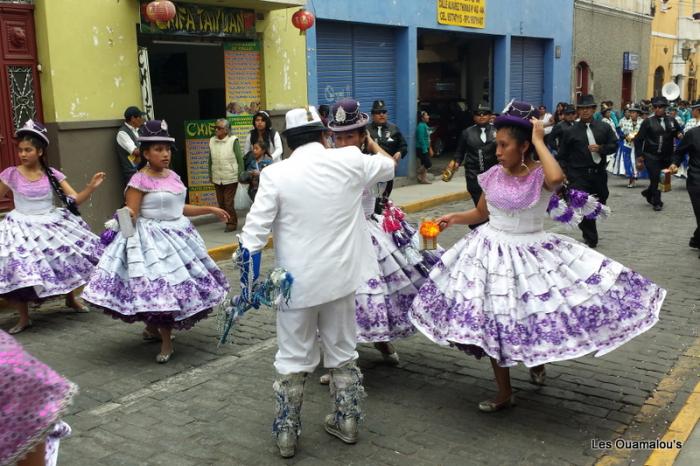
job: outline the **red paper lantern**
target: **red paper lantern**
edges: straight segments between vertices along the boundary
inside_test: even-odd
[[[176,13],[176,8],[172,1],[166,0],[156,0],[147,4],[145,13],[147,18],[152,22],[167,23],[175,17]]]
[[[300,30],[300,35],[305,33],[306,30],[310,28],[314,25],[315,17],[312,13],[302,8],[295,13],[292,17],[292,24]]]

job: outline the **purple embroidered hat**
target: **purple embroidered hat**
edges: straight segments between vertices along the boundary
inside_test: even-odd
[[[165,120],[151,120],[146,122],[139,128],[138,133],[139,135],[137,139],[140,142],[168,142],[172,143],[176,140],[168,134],[168,126]]]
[[[538,118],[539,114],[538,110],[532,105],[526,102],[511,100],[506,106],[498,117],[495,118],[494,126],[498,129],[505,126],[520,126],[528,129],[532,129],[532,124],[529,120],[533,117]]]
[[[36,122],[30,119],[25,122],[23,126],[16,131],[15,136],[18,138],[23,135],[32,135],[37,137],[46,143],[47,147],[49,144],[49,140],[48,135],[47,128],[40,123]]]
[[[355,100],[350,98],[338,100],[331,108],[331,115],[332,120],[328,124],[328,128],[334,132],[345,132],[363,128],[369,123],[369,116],[365,113],[360,112],[360,103]]]

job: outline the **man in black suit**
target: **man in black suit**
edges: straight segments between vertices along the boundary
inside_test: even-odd
[[[700,125],[689,130],[684,136],[674,153],[669,170],[673,173],[677,172],[678,168],[686,153],[689,155],[689,159],[687,175],[686,186],[689,195],[696,220],[696,228],[689,242],[689,247],[693,248],[700,249]]]
[[[601,203],[605,204],[609,194],[607,185],[606,156],[615,153],[617,149],[617,137],[609,124],[592,119],[597,106],[592,95],[581,95],[577,104],[577,109],[579,120],[570,128],[562,133],[559,147],[559,151],[557,159],[564,170],[571,188],[581,190],[596,196]],[[596,247],[599,239],[595,220],[583,219],[579,225],[585,242],[591,249]]]
[[[555,152],[558,152],[562,134],[568,129],[574,126],[577,115],[576,106],[567,103],[563,111],[563,119],[554,125],[551,132],[545,137],[545,141],[550,148]]]
[[[475,205],[477,205],[482,194],[482,190],[476,176],[486,171],[497,163],[495,138],[496,134],[495,128],[490,122],[492,112],[489,106],[479,104],[475,112],[473,120],[475,124],[462,131],[458,142],[458,146],[453,159],[456,164],[455,171],[460,165],[464,165],[467,189]],[[475,228],[479,225],[470,225],[471,229]]]
[[[653,207],[654,211],[662,211],[663,204],[658,186],[660,179],[661,171],[670,165],[674,147],[674,137],[682,137],[682,129],[676,120],[667,116],[666,111],[669,102],[665,97],[660,96],[652,98],[653,115],[643,121],[637,135],[634,140],[636,154],[642,155],[649,176],[650,186],[641,193]]]

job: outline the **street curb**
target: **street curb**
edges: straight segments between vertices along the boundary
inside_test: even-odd
[[[463,192],[458,192],[441,195],[410,203],[399,206],[405,213],[412,213],[431,208],[446,203],[470,199],[469,193],[465,191]],[[233,243],[232,244],[209,249],[208,253],[211,258],[216,261],[226,260],[230,258],[237,248],[237,244]],[[273,243],[272,238],[270,238],[264,249],[273,248]]]
[[[647,399],[632,422],[642,423],[655,417],[662,409],[666,409],[673,402],[687,377],[695,374],[700,363],[700,337],[680,356],[676,364],[667,375],[660,380],[652,396]],[[700,383],[698,383],[673,421],[661,439],[665,442],[673,442],[678,441],[685,443],[689,437],[700,417]],[[644,463],[644,466],[672,466],[680,452],[679,448],[658,448],[653,450]],[[596,461],[595,466],[614,466],[628,464],[631,454],[630,450],[620,449],[605,454]],[[628,433],[629,425],[625,432],[618,432],[621,437]],[[638,438],[628,438],[628,440],[642,440]]]

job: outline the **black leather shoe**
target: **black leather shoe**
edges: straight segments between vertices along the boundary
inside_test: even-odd
[[[691,237],[689,241],[689,247],[692,248],[700,249],[700,241],[698,241],[695,237]]]
[[[595,242],[588,240],[584,240],[585,244],[592,249],[595,249],[597,246],[597,242]]]
[[[653,208],[654,211],[661,211],[663,207],[662,205],[654,205]]]

